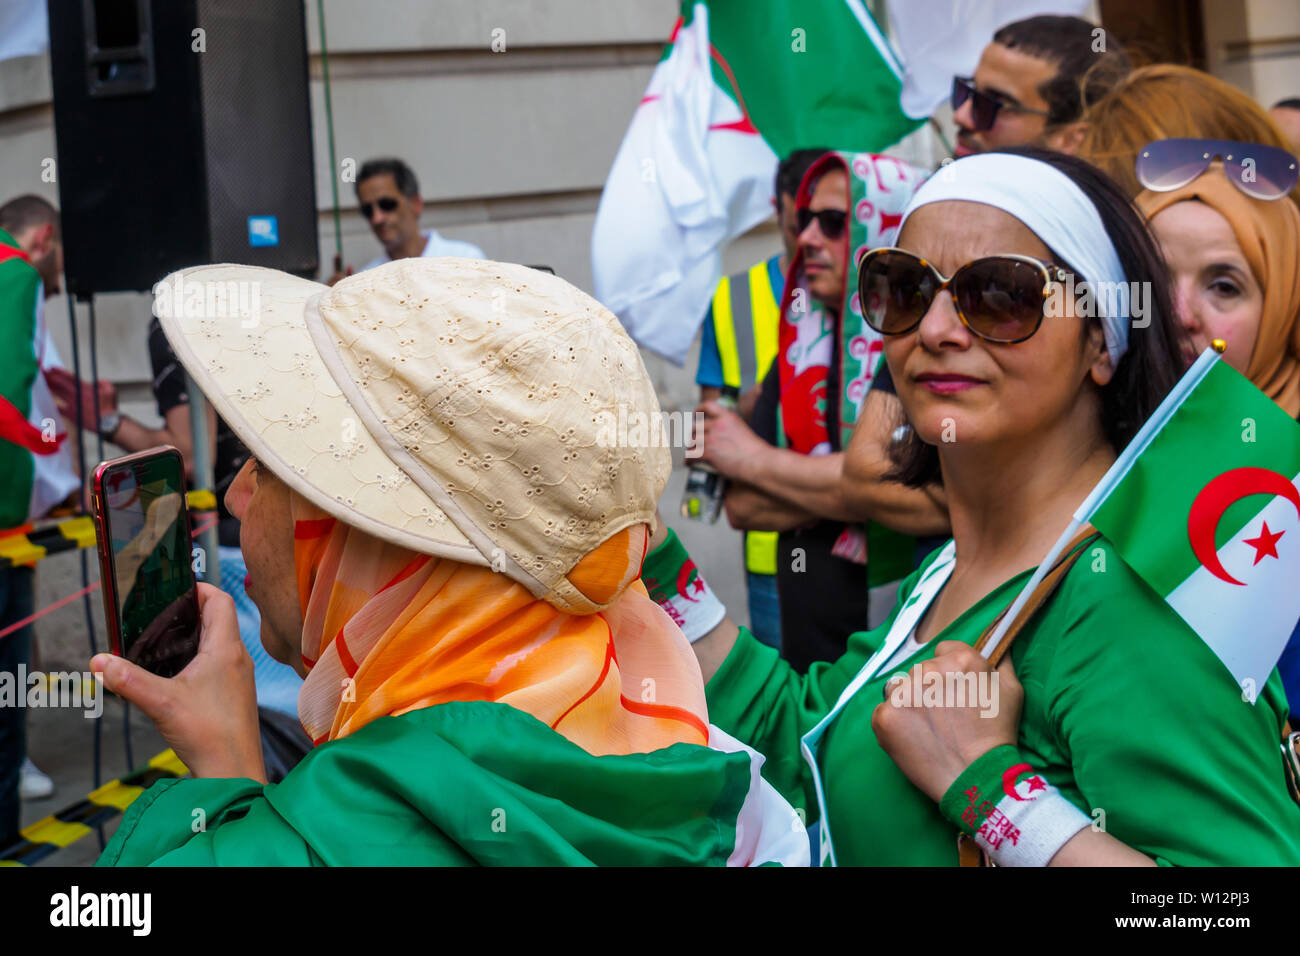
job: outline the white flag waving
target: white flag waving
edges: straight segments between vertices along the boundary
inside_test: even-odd
[[[637,109],[607,179],[593,231],[593,270],[596,296],[617,314],[638,343],[680,364],[687,353],[721,272],[721,252],[726,243],[772,215],[773,181],[778,158],[798,148],[821,147],[877,152],[895,142],[917,125],[903,115],[898,104],[901,69],[860,0],[687,0],[664,54]]]

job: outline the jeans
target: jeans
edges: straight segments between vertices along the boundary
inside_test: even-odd
[[[20,812],[19,782],[21,767],[25,759],[25,707],[17,705],[21,701],[25,703],[27,687],[18,685],[18,666],[30,664],[32,629],[31,624],[0,638],[0,674],[12,675],[1,679],[12,682],[14,697],[13,706],[0,706],[0,849],[8,846],[19,838]],[[32,614],[34,609],[34,569],[30,567],[14,567],[0,570],[0,630]]]
[[[781,646],[781,630],[780,607],[776,576],[747,572],[748,603],[750,619],[750,630],[759,641],[779,650]]]

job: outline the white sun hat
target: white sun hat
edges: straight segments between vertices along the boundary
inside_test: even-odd
[[[610,421],[633,414],[660,423],[658,400],[637,348],[611,312],[563,279],[518,265],[458,258],[401,259],[347,278],[332,287],[252,265],[210,265],[174,272],[155,288],[155,312],[178,358],[221,416],[260,462],[304,497],[354,528],[413,550],[494,568],[563,610],[587,614],[606,606],[581,593],[566,577],[580,559],[616,533],[639,523],[651,525],[671,464],[661,427],[650,427],[639,448],[611,441]]]

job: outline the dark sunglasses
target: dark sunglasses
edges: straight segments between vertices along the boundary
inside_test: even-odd
[[[363,216],[366,220],[370,220],[376,205],[383,212],[390,213],[396,210],[400,204],[398,199],[391,197],[382,197],[374,203],[364,203],[360,205],[360,210]]]
[[[824,209],[817,212],[805,207],[797,210],[796,215],[796,224],[800,234],[805,231],[815,218],[818,222],[820,230],[827,239],[834,240],[840,238],[843,234],[847,216],[843,210],[833,209]]]
[[[1295,156],[1282,149],[1261,144],[1222,140],[1187,138],[1155,140],[1142,148],[1136,160],[1136,174],[1141,185],[1150,190],[1160,192],[1178,189],[1194,181],[1217,159],[1222,161],[1224,174],[1243,193],[1255,199],[1274,200],[1290,193],[1300,179],[1300,167]]]
[[[862,312],[869,326],[884,335],[901,335],[916,329],[940,291],[949,290],[960,320],[973,334],[990,343],[1007,344],[1022,342],[1034,335],[1041,325],[1052,280],[1063,281],[1067,274],[1059,266],[1026,256],[1010,254],[983,258],[964,264],[946,279],[927,261],[901,249],[882,248],[869,251],[860,262],[858,288]]]
[[[973,78],[954,76],[950,103],[955,114],[969,99],[971,103],[972,130],[982,132],[992,128],[1001,109],[1047,117],[1049,112],[1027,107],[1007,100],[995,94],[981,91],[975,87]]]

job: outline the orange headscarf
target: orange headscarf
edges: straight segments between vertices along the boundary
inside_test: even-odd
[[[1176,202],[1197,199],[1221,214],[1229,223],[1254,276],[1263,291],[1263,308],[1259,330],[1245,375],[1293,418],[1300,417],[1300,209],[1287,197],[1271,201],[1251,199],[1230,183],[1220,169],[1213,167],[1188,185],[1168,192],[1143,191],[1136,199],[1137,205],[1148,220]]]
[[[524,710],[594,755],[648,752],[682,742],[708,745],[708,723],[702,677],[695,656],[681,631],[648,596],[637,578],[648,540],[648,529],[640,524],[616,535],[581,561],[569,577],[580,589],[624,595],[603,613],[579,616],[560,611],[509,578],[490,569],[414,552],[357,531],[291,492],[296,573],[304,624],[301,649],[309,672],[299,696],[299,717],[316,744],[351,734],[373,720],[453,701],[495,701]]]

